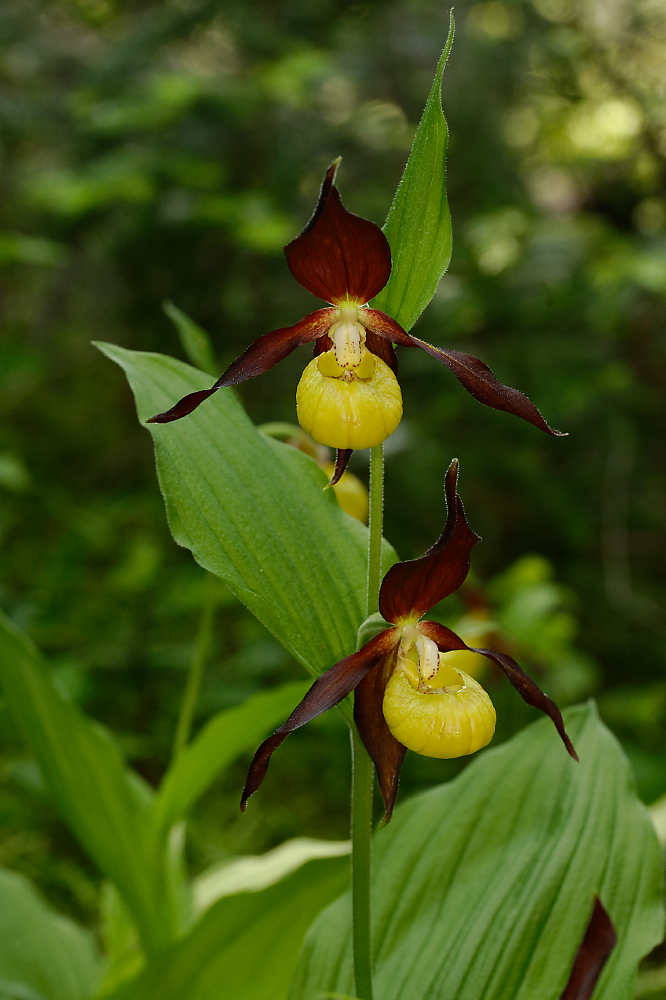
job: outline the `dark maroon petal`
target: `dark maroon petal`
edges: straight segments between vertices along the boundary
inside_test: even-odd
[[[445,479],[447,518],[444,530],[437,542],[420,558],[395,564],[385,575],[380,589],[379,606],[382,615],[387,621],[396,622],[400,619],[413,616],[419,617],[441,600],[456,590],[465,579],[469,570],[471,549],[480,540],[466,522],[462,501],[457,493],[458,460],[454,459],[448,468]]]
[[[325,352],[333,348],[333,342],[327,334],[324,334],[315,341],[313,349],[313,355],[316,357]]]
[[[272,735],[263,742],[256,752],[249,769],[241,800],[241,810],[245,810],[248,798],[258,789],[266,773],[271,755],[291,733],[338,703],[354,689],[368,672],[392,647],[395,642],[395,629],[387,629],[369,641],[357,652],[338,662],[316,680],[292,714]]]
[[[470,394],[480,402],[490,407],[511,413],[529,422],[543,431],[554,436],[566,436],[566,432],[561,432],[550,427],[534,404],[523,393],[498,381],[490,368],[471,354],[438,348],[405,332],[392,318],[377,310],[364,310],[364,321],[376,333],[402,346],[420,348],[446,365]]]
[[[369,330],[366,333],[366,346],[370,352],[379,357],[388,365],[396,376],[398,375],[398,364],[396,354],[391,342],[382,337],[375,334]],[[364,313],[360,313],[360,318],[362,323]]]
[[[335,467],[333,475],[328,484],[331,487],[337,484],[346,470],[348,464],[353,451],[352,449],[337,449]]]
[[[392,735],[385,721],[382,709],[385,688],[394,666],[395,653],[391,653],[373,670],[366,675],[357,687],[354,696],[354,716],[360,734],[366,748],[374,763],[385,808],[384,821],[390,820],[397,796],[400,771],[406,748]]]
[[[168,410],[149,419],[148,423],[167,423],[185,416],[189,414],[218,389],[234,385],[262,374],[287,356],[298,346],[316,339],[324,334],[330,327],[335,311],[329,308],[316,311],[310,314],[293,326],[272,331],[263,335],[253,342],[241,356],[233,362],[210,389],[196,391],[186,395]]]
[[[527,704],[540,710],[551,718],[568,752],[573,759],[578,761],[578,756],[566,731],[560,710],[554,701],[543,692],[538,686],[521,668],[512,657],[506,654],[487,649],[468,646],[451,630],[437,623],[425,621],[417,625],[421,632],[436,642],[441,652],[464,649],[482,655],[493,661],[502,671]]]
[[[344,208],[334,182],[340,158],[329,167],[322,185],[319,201],[312,217],[302,233],[284,248],[289,268],[296,280],[315,295],[330,302],[337,302],[346,298],[365,303],[378,293],[388,281],[391,269],[391,258],[389,244],[380,228],[373,223],[349,212]]]
[[[560,1000],[590,1000],[599,977],[607,960],[618,942],[614,926],[599,897],[595,896],[593,911],[583,939],[576,955],[570,978]]]

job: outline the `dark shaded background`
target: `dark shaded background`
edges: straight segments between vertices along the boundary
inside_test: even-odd
[[[133,2],[23,2],[0,7],[0,154],[2,325],[0,337],[0,604],[44,648],[60,689],[119,734],[130,760],[155,782],[166,766],[203,595],[203,574],[169,536],[154,475],[151,448],[121,374],[89,345],[92,338],[183,356],[178,336],[160,306],[170,299],[211,333],[221,369],[261,332],[292,322],[317,304],[289,275],[281,251],[310,215],[324,168],[341,152],[339,184],[348,208],[381,222],[389,207],[448,27],[448,10],[430,0],[360,3]],[[418,555],[440,530],[443,471],[454,453],[462,460],[462,490],[471,523],[482,536],[467,605],[481,598],[504,640],[564,703],[593,694],[632,758],[646,802],[666,793],[664,643],[663,446],[658,417],[663,411],[666,266],[664,11],[650,1],[490,0],[457,8],[458,34],[443,86],[450,131],[449,192],[454,224],[453,264],[416,332],[426,339],[480,355],[504,381],[524,389],[568,439],[549,439],[530,426],[477,405],[445,370],[417,351],[400,358],[406,418],[388,445],[386,533],[404,556]],[[334,715],[291,740],[256,806],[240,821],[236,803],[246,761],[218,786],[193,818],[191,860],[195,869],[229,854],[261,850],[293,834],[347,836],[347,746]],[[0,796],[0,863],[26,871],[64,908],[93,915],[98,887],[45,797],[36,772],[2,712],[1,763],[8,779]],[[296,676],[297,667],[221,587],[213,651],[198,711],[198,722],[265,685]],[[258,382],[241,387],[241,396],[255,421],[295,420],[294,385],[309,355],[300,352]],[[503,738],[534,717],[490,676]],[[409,756],[402,794],[452,774],[452,766]],[[365,477],[365,455],[353,467]]]

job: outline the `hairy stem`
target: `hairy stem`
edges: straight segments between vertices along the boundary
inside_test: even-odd
[[[372,950],[370,896],[371,874],[371,842],[374,775],[373,765],[357,730],[354,726],[352,732],[352,810],[351,814],[352,860],[353,948],[356,993],[360,1000],[372,1000]],[[381,570],[381,550],[383,519],[383,445],[372,448],[370,462],[370,506],[367,589],[366,611],[368,616],[377,610]]]

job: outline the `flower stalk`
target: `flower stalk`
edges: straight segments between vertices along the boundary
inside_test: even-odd
[[[352,765],[352,792],[351,815],[352,861],[353,952],[356,993],[361,1000],[372,1000],[372,950],[370,893],[371,877],[371,845],[374,780],[373,764],[357,728],[354,723],[351,733]],[[381,575],[381,547],[383,531],[383,494],[384,466],[383,443],[371,448],[369,483],[369,528],[366,606],[368,617],[378,610],[379,591]]]

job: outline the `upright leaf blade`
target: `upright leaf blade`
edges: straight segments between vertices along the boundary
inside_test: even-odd
[[[222,578],[247,607],[314,676],[355,649],[356,631],[363,618],[367,529],[342,512],[330,490],[325,490],[326,477],[313,461],[295,449],[259,434],[230,390],[222,390],[186,418],[167,425],[148,424],[155,443],[158,475],[174,540],[191,550],[200,565]],[[189,366],[165,356],[135,352],[106,344],[98,347],[125,370],[136,400],[142,422],[188,392],[208,385],[210,379]],[[385,545],[385,564],[396,560],[393,551]]]
[[[30,882],[21,875],[0,868],[0,995],[7,993],[12,996],[39,997],[45,1000],[88,1000],[98,983],[100,971],[100,960],[91,934],[52,910],[39,896]]]
[[[38,761],[46,783],[64,819],[102,872],[117,885],[137,923],[145,945],[150,949],[163,943],[170,933],[170,912],[167,904],[160,853],[150,837],[151,796],[148,787],[124,767],[120,753],[108,733],[62,698],[45,675],[37,651],[10,621],[0,614],[0,677],[9,710]]]
[[[394,317],[405,330],[409,331],[435,294],[438,284],[450,261],[452,248],[451,221],[446,189],[446,159],[448,140],[448,127],[443,113],[441,99],[442,77],[452,47],[455,27],[453,15],[451,10],[448,36],[437,66],[432,86],[415,136],[410,154],[384,226],[392,254],[392,270],[388,283],[371,304]]]
[[[348,882],[348,862],[345,857],[309,862],[280,882],[263,891],[242,893],[222,899],[208,910],[188,935],[164,955],[156,958],[135,981],[113,994],[112,1000],[186,1000],[219,1000],[222,996],[240,1000],[281,1000],[286,994],[306,929],[314,917]]]
[[[277,689],[256,694],[241,705],[222,711],[208,721],[192,742],[184,749],[166,774],[155,800],[155,821],[159,830],[164,831],[181,817],[206,790],[221,772],[238,754],[255,749],[257,744],[288,715],[307,690],[308,684],[300,682],[281,686]]]
[[[427,792],[398,807],[394,821],[375,837],[375,878],[373,902],[376,993],[384,1000],[412,997],[429,1000],[445,995],[461,1000],[558,1000],[565,986],[588,921],[595,895],[600,895],[617,930],[618,942],[605,967],[594,994],[595,1000],[630,997],[639,959],[660,941],[664,923],[661,852],[647,812],[637,800],[628,764],[617,742],[599,721],[593,706],[582,706],[565,713],[567,727],[581,756],[577,765],[557,745],[546,721],[535,723],[507,744],[478,758],[453,782]],[[343,897],[325,910],[310,931],[290,996],[296,1000],[326,992],[352,992],[349,898]]]
[[[217,367],[209,335],[187,315],[171,302],[165,302],[163,306],[164,311],[174,324],[178,333],[182,347],[189,361],[195,366],[212,375],[217,376]]]

